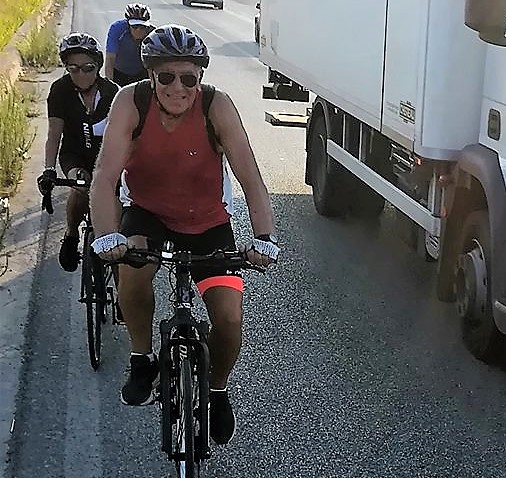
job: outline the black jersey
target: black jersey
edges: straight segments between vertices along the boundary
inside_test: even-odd
[[[98,101],[93,112],[88,114],[79,94],[72,81],[69,74],[65,74],[51,85],[50,91],[47,99],[48,117],[59,118],[64,121],[63,136],[60,149],[60,157],[71,155],[80,159],[91,166],[95,163],[100,147],[106,121],[112,101],[119,88],[116,84],[106,78],[98,77]]]

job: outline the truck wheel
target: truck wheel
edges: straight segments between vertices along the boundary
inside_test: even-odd
[[[464,342],[471,353],[478,359],[490,364],[497,364],[504,360],[506,347],[506,338],[497,328],[494,321],[490,293],[490,266],[491,260],[490,253],[490,228],[487,210],[478,210],[469,214],[465,220],[459,244],[459,254],[457,258],[454,287],[457,311],[461,320],[462,333]]]
[[[358,184],[355,193],[355,201],[350,205],[352,214],[357,217],[367,219],[374,219],[381,215],[385,204],[385,199],[359,180],[360,184]]]
[[[373,219],[378,217],[382,213],[385,203],[385,199],[362,181],[357,179],[356,186],[355,198],[351,205],[351,211],[354,216],[367,219]],[[375,134],[372,139],[372,150],[366,159],[365,164],[386,179],[393,181],[394,177],[391,163],[390,162],[391,146],[390,141],[381,135]]]
[[[327,133],[324,116],[322,115],[317,116],[311,129],[310,137],[308,143],[308,158],[307,163],[310,170],[311,183],[313,191],[313,198],[316,210],[320,214],[327,217],[346,216],[349,209],[350,193],[350,181],[346,178],[351,175],[341,166],[328,156],[327,151]]]

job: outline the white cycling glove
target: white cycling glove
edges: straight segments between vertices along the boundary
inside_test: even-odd
[[[117,232],[114,232],[100,237],[94,240],[91,245],[95,253],[98,254],[105,253],[110,251],[114,248],[120,245],[127,245],[127,238],[123,235]]]
[[[277,260],[280,250],[280,249],[276,243],[256,238],[252,241],[249,249],[266,256],[275,261]]]

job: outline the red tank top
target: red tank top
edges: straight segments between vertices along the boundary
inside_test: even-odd
[[[208,137],[202,105],[202,92],[199,92],[192,107],[187,113],[182,121],[173,132],[167,132],[160,123],[157,101],[152,101],[141,133],[135,141],[134,148],[127,162],[122,179],[122,202],[126,205],[133,203],[153,213],[171,230],[182,233],[199,234],[211,228],[228,222],[232,212],[232,194],[224,158],[213,150]]]

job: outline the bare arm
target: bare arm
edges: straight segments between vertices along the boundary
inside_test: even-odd
[[[64,121],[63,119],[54,117],[50,117],[48,120],[48,130],[46,142],[45,147],[45,167],[47,168],[56,166],[56,160],[60,144],[61,138],[63,133]]]
[[[260,173],[247,135],[238,112],[230,98],[221,91],[216,91],[210,110],[209,115],[221,144],[234,174],[243,189],[248,207],[250,219],[255,237],[262,234],[270,234],[274,232],[273,214],[269,196],[267,190]]]
[[[90,203],[91,217],[96,237],[102,236],[118,230],[116,209],[117,201],[115,193],[119,177],[127,162],[132,146],[131,135],[139,120],[137,110],[133,101],[134,86],[123,88],[117,95],[112,104],[107,125],[104,133],[102,145],[94,172],[90,193]]]
[[[114,53],[107,52],[105,56],[105,77],[111,80],[113,80],[115,62],[116,60],[116,54]]]

